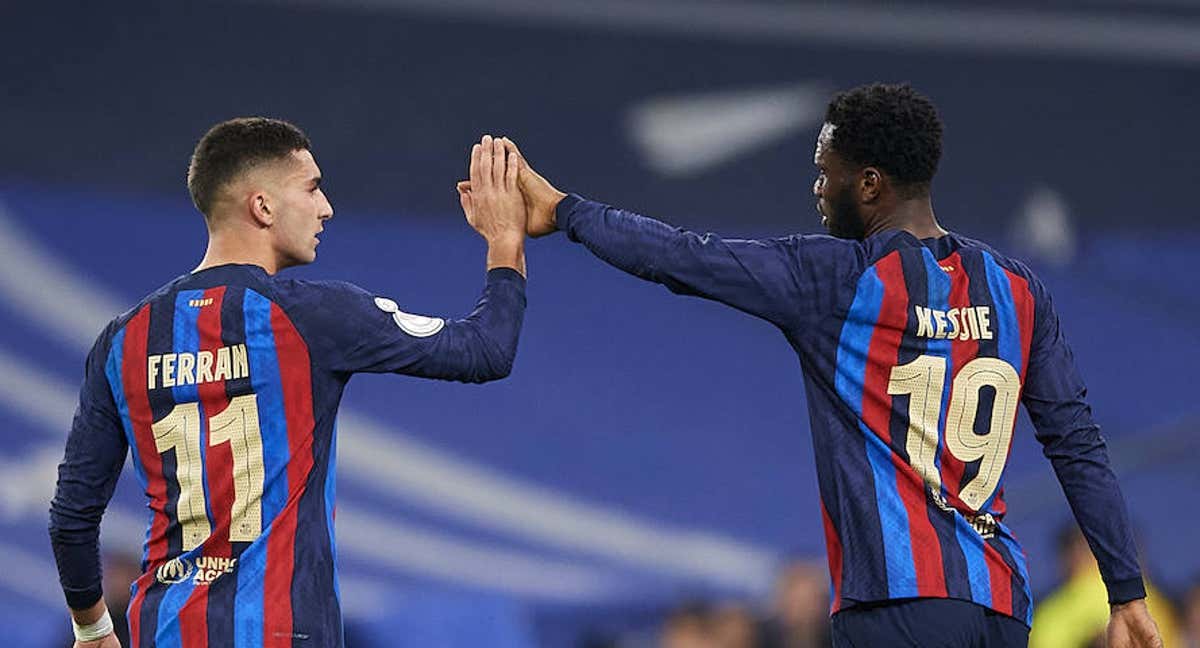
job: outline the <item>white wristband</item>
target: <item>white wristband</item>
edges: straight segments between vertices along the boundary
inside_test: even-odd
[[[82,626],[77,623],[72,616],[72,623],[76,640],[81,642],[98,640],[112,633],[114,629],[114,625],[109,612],[105,609],[104,615],[94,623]]]

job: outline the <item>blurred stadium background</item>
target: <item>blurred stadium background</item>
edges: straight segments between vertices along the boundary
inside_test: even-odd
[[[3,2],[0,15],[0,619],[9,646],[60,646],[69,632],[45,533],[47,507],[87,348],[104,323],[150,290],[193,267],[203,252],[204,228],[187,197],[183,176],[192,146],[209,125],[231,116],[259,114],[292,119],[311,135],[335,211],[317,264],[294,274],[351,280],[420,313],[465,314],[481,285],[483,244],[461,219],[453,186],[464,173],[468,146],[483,132],[507,135],[559,186],[693,228],[750,236],[819,231],[811,195],[812,145],[830,92],[867,81],[909,81],[939,104],[946,126],[945,153],[933,193],[943,224],[1029,258],[1053,290],[1137,525],[1151,577],[1178,598],[1200,578],[1200,522],[1194,496],[1200,489],[1198,224],[1195,191],[1200,178],[1200,9],[1185,1],[1090,0],[860,4],[678,0],[327,0],[202,3],[130,1],[115,3]],[[667,612],[688,601],[736,601],[766,615],[780,566],[794,558],[825,560],[801,376],[785,340],[767,325],[717,305],[681,298],[613,271],[559,236],[529,244],[529,311],[513,377],[482,387],[373,376],[355,378],[341,415],[338,526],[343,598],[351,646],[649,646]],[[1011,523],[1026,547],[1037,593],[1051,590],[1060,576],[1052,537],[1071,514],[1023,415],[1006,480]],[[140,553],[147,515],[131,474],[124,477],[106,519],[102,542],[114,561]]]

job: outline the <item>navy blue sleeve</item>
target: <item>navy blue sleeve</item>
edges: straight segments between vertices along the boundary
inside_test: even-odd
[[[375,295],[346,282],[293,282],[285,297],[285,306],[309,345],[315,363],[337,372],[392,372],[422,377],[478,383],[503,378],[511,372],[525,308],[525,278],[511,268],[497,268],[488,272],[482,293],[473,311],[463,319],[446,319],[407,313],[391,298]]]
[[[1035,278],[1029,282],[1035,301],[1035,324],[1028,368],[1022,397],[1046,456],[1051,462],[1075,517],[1097,560],[1112,604],[1146,597],[1126,504],[1109,461],[1105,443],[1086,400],[1086,389],[1076,367],[1072,353],[1064,338],[1049,294]]]
[[[644,279],[662,284],[673,292],[715,300],[766,320],[782,328],[793,328],[817,313],[821,295],[834,297],[839,253],[846,246],[837,244],[827,236],[799,236],[754,240],[724,239],[712,234],[698,234],[674,227],[653,219],[570,194],[560,202],[556,211],[557,225],[572,240],[581,243],[602,260],[624,271]]]
[[[101,566],[98,541],[101,518],[113,493],[127,453],[127,442],[105,371],[105,366],[111,339],[106,331],[94,345],[87,359],[79,403],[67,441],[64,458],[58,468],[57,488],[50,509],[49,532],[61,583],[68,605],[75,609],[86,609],[101,599]]]

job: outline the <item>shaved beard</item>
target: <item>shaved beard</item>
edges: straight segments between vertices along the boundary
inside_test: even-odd
[[[864,219],[857,205],[850,198],[848,187],[843,186],[832,199],[826,201],[829,212],[827,216],[827,229],[831,235],[838,238],[860,240],[865,238],[866,229]]]

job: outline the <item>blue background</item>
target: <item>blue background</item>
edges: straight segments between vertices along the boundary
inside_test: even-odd
[[[318,263],[293,274],[353,281],[417,313],[454,316],[468,311],[483,281],[483,244],[459,215],[452,183],[464,175],[466,149],[483,131],[509,135],[555,184],[684,226],[746,237],[817,231],[810,158],[820,116],[724,162],[681,175],[654,168],[629,127],[632,111],[651,99],[809,84],[823,93],[876,79],[909,81],[936,100],[946,124],[945,156],[933,192],[944,225],[1030,259],[1053,293],[1113,456],[1153,579],[1176,592],[1200,574],[1197,457],[1200,417],[1194,377],[1200,361],[1196,186],[1200,53],[1156,56],[976,47],[813,38],[727,38],[702,29],[625,28],[611,20],[515,19],[493,12],[382,2],[355,7],[126,2],[119,6],[46,4],[5,8],[0,34],[0,440],[0,623],[20,633],[18,646],[63,637],[63,612],[45,532],[46,507],[90,336],[110,317],[199,261],[204,245],[203,221],[188,202],[183,179],[192,145],[210,124],[235,115],[264,114],[292,119],[311,135],[336,217],[326,227]],[[621,275],[558,235],[529,243],[529,308],[514,375],[501,383],[469,386],[387,376],[355,377],[345,399],[339,475],[339,541],[345,608],[358,645],[395,645],[397,626],[408,645],[570,645],[591,631],[651,623],[656,612],[694,595],[765,601],[777,560],[824,553],[799,363],[779,334],[764,322]],[[1070,513],[1023,414],[1006,476],[1011,524],[1025,546],[1037,594],[1058,576],[1051,536]],[[144,508],[131,475],[126,474],[104,533],[105,550],[140,553]],[[1200,20],[1184,9],[1130,12],[1078,1],[1055,8],[1102,20],[1167,20],[1200,33]],[[1058,248],[1028,233],[1045,214],[1029,206],[1047,194],[1057,203]]]

